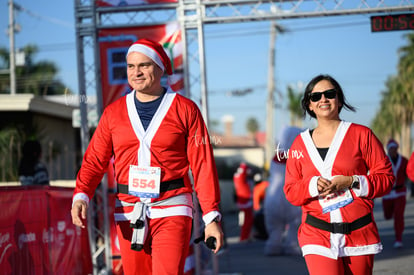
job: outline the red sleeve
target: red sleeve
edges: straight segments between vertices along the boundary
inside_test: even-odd
[[[78,173],[74,195],[81,192],[87,194],[90,199],[93,197],[96,188],[107,170],[112,154],[112,139],[108,119],[109,118],[108,111],[109,108],[106,108],[102,116],[95,132],[84,155],[82,165]]]
[[[380,197],[390,192],[391,189],[395,180],[395,177],[393,172],[391,163],[389,159],[384,150],[383,145],[370,129],[367,133],[367,136],[362,139],[360,145],[363,157],[366,163],[369,172],[367,176],[368,182],[368,193],[366,197],[373,198]]]
[[[266,191],[267,186],[268,188],[269,183],[266,181],[262,181],[262,182],[256,185],[253,190],[253,209],[256,211],[260,210],[261,208],[262,203],[265,197]]]
[[[408,178],[412,181],[414,182],[414,152],[413,152],[408,162],[406,171],[407,173]]]
[[[190,116],[188,122],[188,132],[187,155],[194,180],[194,186],[202,211],[204,215],[211,211],[219,211],[220,195],[220,191],[216,167],[210,137],[201,114],[197,106],[194,103],[192,110],[190,110]]]
[[[252,192],[249,185],[247,178],[247,176],[245,172],[240,172],[242,173],[236,173],[233,177],[234,186],[237,197],[243,198],[246,199],[250,199],[252,196]]]
[[[300,135],[294,140],[289,151],[289,156],[286,163],[286,169],[284,190],[287,200],[292,204],[296,206],[300,206],[305,204],[308,200],[312,199],[309,189],[310,182],[314,174],[316,177],[319,173],[312,163],[306,149],[304,144]],[[298,158],[292,157],[293,152],[300,152],[302,157]]]

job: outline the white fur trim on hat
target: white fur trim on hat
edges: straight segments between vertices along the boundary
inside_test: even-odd
[[[138,52],[143,54],[149,57],[150,58],[165,72],[165,68],[162,61],[155,50],[145,45],[139,44],[133,44],[128,50],[127,55],[132,52]]]
[[[394,142],[396,141],[392,141],[388,143],[387,146],[387,150],[388,150],[393,147],[398,148],[398,143]]]

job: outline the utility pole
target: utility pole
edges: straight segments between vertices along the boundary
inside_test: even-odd
[[[265,158],[265,167],[267,171],[270,167],[270,163],[273,157],[274,151],[273,121],[274,115],[274,97],[275,83],[274,79],[275,63],[275,45],[277,26],[275,21],[271,22],[270,36],[269,57],[268,80],[268,89],[266,107],[266,135]]]
[[[15,56],[14,33],[15,29],[14,14],[14,5],[13,0],[9,0],[9,48],[10,46],[9,55],[9,61],[10,67],[9,65],[10,83],[10,94],[15,96],[16,92],[16,86],[15,65]]]
[[[201,111],[206,124],[208,129],[210,128],[208,109],[207,83],[206,74],[205,54],[204,33],[204,26],[200,18],[199,20],[198,18],[197,23],[198,42],[199,48],[199,52],[200,58],[199,60],[200,66],[201,98]],[[201,6],[201,0],[196,0],[196,3],[199,8],[196,10],[201,14],[200,8]]]

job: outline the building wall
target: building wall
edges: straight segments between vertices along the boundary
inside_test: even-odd
[[[215,148],[214,153],[215,157],[224,158],[228,158],[229,161],[234,162],[239,162],[244,161],[250,163],[259,167],[264,167],[265,157],[265,152],[263,147],[249,147],[245,148],[241,147],[235,148]]]
[[[72,179],[76,178],[76,174],[78,167],[79,157],[80,151],[77,140],[79,137],[77,129],[72,127],[72,121],[65,119],[49,116],[36,114],[34,117],[34,121],[40,131],[40,141],[42,145],[42,160],[48,167],[50,178],[54,180],[57,179]]]

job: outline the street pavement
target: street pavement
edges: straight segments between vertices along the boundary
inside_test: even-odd
[[[272,275],[276,274],[281,275],[304,275],[308,274],[305,262],[303,256],[265,256],[263,252],[265,241],[256,239],[250,242],[241,243],[238,241],[239,229],[237,222],[237,214],[234,210],[223,215],[223,226],[227,242],[227,246],[216,257],[216,274],[223,275]],[[375,199],[374,215],[379,231],[384,249],[381,253],[375,256],[374,269],[374,275],[410,275],[414,274],[414,198],[408,197],[405,215],[405,228],[403,238],[404,247],[400,249],[393,248],[394,238],[393,220],[384,220],[382,209],[381,199]]]

